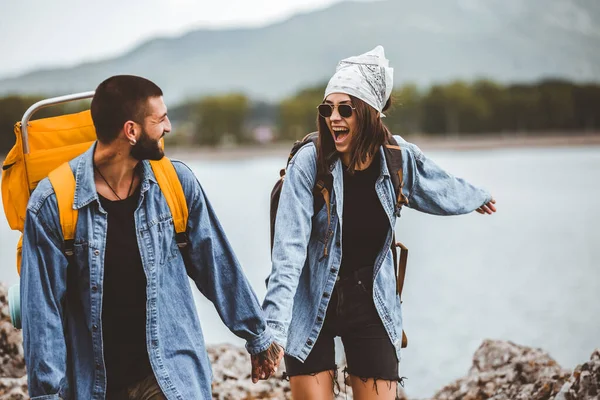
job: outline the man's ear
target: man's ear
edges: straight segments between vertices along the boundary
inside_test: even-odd
[[[136,140],[136,124],[134,121],[128,120],[130,121],[126,121],[123,127],[123,129],[126,139],[131,142],[135,142]]]

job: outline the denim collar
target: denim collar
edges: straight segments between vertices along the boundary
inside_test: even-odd
[[[74,171],[76,183],[74,201],[74,209],[79,209],[88,205],[93,201],[99,201],[94,179],[94,175],[93,156],[98,142],[95,142],[90,148],[80,156],[71,161],[70,165]],[[151,183],[157,183],[155,176],[149,163],[147,160],[142,160],[139,167],[141,174],[141,191],[142,193],[148,190]]]

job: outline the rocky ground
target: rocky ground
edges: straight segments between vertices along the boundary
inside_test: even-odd
[[[474,355],[473,363],[468,375],[451,383],[437,392],[431,400],[600,400],[600,348],[594,351],[589,360],[576,367],[575,371],[566,370],[559,365],[543,350],[531,348],[504,341],[485,340]],[[214,372],[213,399],[225,400],[291,399],[289,384],[283,377],[283,367],[275,378],[255,384],[251,383],[249,357],[244,349],[228,345],[218,345],[208,349]],[[14,329],[10,321],[7,304],[7,288],[0,284],[0,400],[19,400],[28,398],[25,366],[23,358],[22,337],[21,332]],[[346,394],[342,373],[337,379],[341,390],[338,398],[352,400],[351,388]],[[402,392],[399,399],[406,400]]]
[[[10,321],[10,316],[8,308],[7,293],[7,289],[4,285],[0,284],[0,400],[10,400],[27,399],[27,383],[25,365],[23,356],[22,337],[21,331],[15,329]]]

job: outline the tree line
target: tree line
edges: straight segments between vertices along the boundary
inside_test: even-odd
[[[600,131],[600,84],[580,84],[559,80],[547,80],[536,83],[503,85],[487,80],[480,80],[470,83],[459,81],[432,86],[426,90],[421,90],[413,83],[396,88],[392,93],[392,108],[386,112],[385,123],[394,134],[427,134],[436,135],[491,134],[499,133],[516,134],[527,132],[586,132]],[[279,112],[279,126],[282,137],[294,138],[315,128],[316,105],[322,101],[324,86],[304,90],[281,102]]]
[[[456,81],[421,89],[413,84],[407,84],[395,89],[392,94],[393,104],[384,121],[393,133],[402,135],[411,134],[451,135],[476,134],[481,135],[501,133],[508,134],[520,134],[532,132],[600,132],[600,84],[579,84],[562,80],[546,80],[534,83],[502,85],[488,80],[478,80],[473,82]],[[208,96],[189,100],[168,110],[175,131],[167,138],[175,144],[216,146],[225,143],[240,144],[280,140],[295,140],[316,129],[317,104],[322,103],[325,84],[304,89],[277,103],[256,102],[241,93]],[[25,110],[41,98],[34,96],[8,96],[0,99],[0,152],[5,153],[14,145],[13,125],[20,120]],[[44,109],[35,114],[36,118],[78,111],[87,107],[89,103],[79,102]]]

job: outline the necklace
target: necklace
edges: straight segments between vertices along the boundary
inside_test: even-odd
[[[123,200],[116,192],[108,182],[104,176],[102,174],[94,162],[94,168],[107,185],[117,198],[119,200]],[[132,172],[132,176],[129,188],[127,194],[126,198],[130,196],[131,190],[132,189],[135,176],[135,169],[133,174]]]

